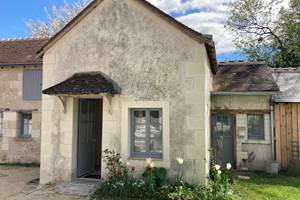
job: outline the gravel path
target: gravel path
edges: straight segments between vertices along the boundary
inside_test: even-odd
[[[39,168],[23,167],[14,167],[0,166],[0,200],[86,200],[87,198],[75,196],[66,195],[58,194],[53,191],[53,186],[37,187],[37,184],[28,184],[30,181],[39,177]]]

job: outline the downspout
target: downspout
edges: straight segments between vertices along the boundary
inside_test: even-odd
[[[271,147],[272,159],[274,162],[275,158],[275,148],[274,141],[275,143],[274,132],[275,134],[274,127],[274,119],[275,121],[274,116],[274,100],[273,95],[270,101],[270,107],[271,115],[270,113],[271,117],[270,115],[271,120],[270,118],[271,124]]]

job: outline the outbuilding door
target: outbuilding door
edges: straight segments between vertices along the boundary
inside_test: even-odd
[[[78,160],[77,173],[78,177],[84,177],[91,173],[96,174],[97,170],[101,169],[101,161],[102,127],[102,100],[90,99],[80,99],[78,103],[79,104],[78,111]],[[100,150],[100,155],[98,154]]]
[[[212,126],[211,130],[212,132],[212,141],[211,139],[212,144],[211,145],[213,149],[213,153],[216,164],[220,164],[224,168],[228,162],[229,163],[234,164],[234,117],[232,114],[228,113],[213,113],[212,116],[211,120]]]

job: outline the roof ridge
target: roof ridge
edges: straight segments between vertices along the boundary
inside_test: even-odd
[[[272,68],[272,72],[280,73],[291,72],[300,72],[300,67],[286,67],[284,68]]]
[[[42,40],[46,40],[49,38],[44,37],[40,37],[36,38],[32,37],[23,37],[25,38],[19,37],[21,38],[0,38],[0,42],[7,42],[22,41],[27,41]]]

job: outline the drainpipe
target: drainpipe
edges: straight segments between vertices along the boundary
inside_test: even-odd
[[[275,149],[274,140],[275,142],[274,133],[274,102],[273,95],[270,101],[270,107],[271,115],[270,113],[271,129],[271,148],[272,156],[272,160],[275,160]]]

